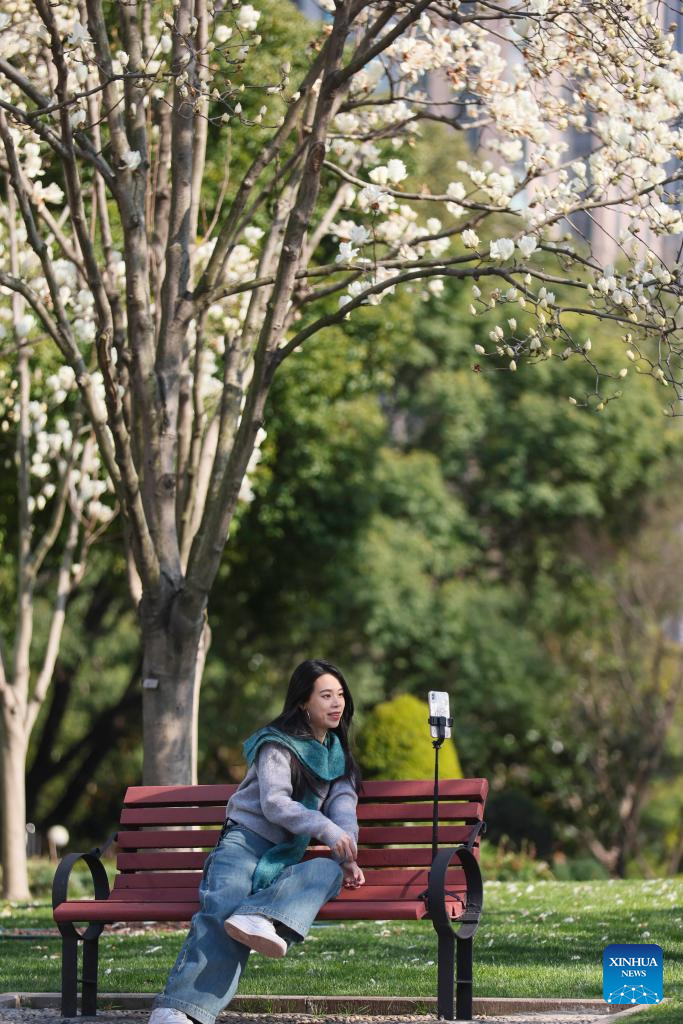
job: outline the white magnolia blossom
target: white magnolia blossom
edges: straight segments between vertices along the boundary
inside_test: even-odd
[[[359,250],[353,247],[352,242],[341,242],[339,248],[339,252],[336,258],[336,262],[349,262],[354,260],[357,255]]]
[[[79,46],[85,43],[90,43],[91,41],[90,37],[86,29],[82,26],[80,22],[76,21],[73,25],[72,29],[67,39],[68,43],[73,46]]]
[[[479,237],[475,231],[471,229],[465,229],[461,235],[462,240],[465,247],[475,249],[479,246],[480,242]]]
[[[11,74],[0,73],[5,159],[19,170],[10,183],[34,221],[31,230],[18,218],[19,274],[12,274],[6,236],[0,226],[0,334],[4,344],[41,339],[64,365],[36,387],[35,437],[30,473],[35,507],[55,501],[56,474],[66,446],[81,444],[77,429],[57,429],[57,406],[78,408],[85,422],[107,423],[98,443],[106,449],[117,423],[134,432],[140,420],[138,404],[149,385],[171,389],[162,413],[144,422],[153,435],[170,411],[172,422],[154,452],[166,478],[183,477],[176,460],[201,453],[202,467],[229,464],[225,451],[214,459],[218,422],[225,442],[239,433],[257,353],[293,352],[325,324],[405,287],[429,301],[439,301],[452,274],[479,281],[472,293],[472,315],[499,310],[501,325],[485,354],[513,371],[523,361],[591,351],[571,338],[562,303],[591,319],[609,317],[637,369],[682,392],[670,355],[680,352],[677,312],[681,275],[675,252],[683,226],[678,190],[683,149],[683,58],[648,0],[625,0],[617,20],[610,6],[578,0],[534,0],[494,20],[434,2],[417,11],[386,17],[384,6],[370,2],[347,27],[341,4],[320,0],[326,14],[292,65],[276,61],[266,81],[259,55],[260,6],[235,2],[218,10],[176,3],[153,12],[134,46],[102,19],[112,37],[105,54],[93,17],[100,3],[44,5],[15,0],[0,17],[0,55]],[[213,155],[244,144],[248,131],[258,166],[253,180],[231,181],[239,161],[232,161],[221,191],[219,160],[193,183],[195,201],[168,231],[169,206],[187,192],[170,131],[173,110],[200,143],[208,118]],[[603,225],[620,219],[608,267],[578,232],[584,210]],[[412,153],[421,137],[439,144],[437,173],[423,181]],[[3,431],[16,429],[9,376],[0,389]],[[86,485],[93,516],[114,507],[113,493]],[[19,278],[33,300],[13,319],[12,288]],[[174,272],[183,280],[172,303],[166,294]],[[0,225],[9,219],[6,187],[0,199]],[[184,497],[201,487],[192,467]],[[132,254],[131,239],[142,224],[143,245]],[[175,344],[173,369],[160,365]],[[243,185],[245,204],[232,209]],[[558,281],[557,296],[541,284]],[[102,466],[86,478],[103,480]],[[50,313],[59,329],[45,329]]]
[[[354,245],[361,247],[369,243],[372,237],[371,233],[366,226],[353,223],[350,223],[348,234],[349,241]]]
[[[233,29],[225,24],[218,25],[214,32],[214,38],[217,43],[223,44],[229,41],[233,33]]]
[[[370,184],[361,189],[357,197],[358,204],[362,210],[370,210],[382,213],[385,213],[392,209],[396,206],[396,201],[390,194],[382,190],[379,185],[374,184]]]
[[[390,159],[386,165],[380,166],[370,171],[369,176],[371,181],[379,185],[398,184],[406,178],[408,173],[405,164],[399,159]]]
[[[536,238],[531,235],[523,235],[517,242],[517,247],[524,258],[527,258],[533,254],[537,249],[538,245]]]
[[[71,367],[63,366],[43,380],[41,368],[36,365],[32,374],[32,392],[38,396],[28,402],[29,452],[31,489],[28,498],[28,510],[31,515],[45,510],[56,497],[62,485],[61,481],[66,480],[71,508],[77,511],[87,531],[108,522],[117,511],[112,503],[113,488],[105,473],[90,429],[75,435],[71,415],[77,407],[77,392],[75,375]],[[19,397],[5,371],[0,371],[0,425],[4,433],[19,429]],[[96,387],[101,388],[101,378],[95,378]]]
[[[493,260],[506,260],[511,258],[514,253],[515,244],[513,240],[509,238],[501,238],[490,242],[490,255]]]
[[[122,162],[125,167],[130,170],[136,170],[140,165],[143,157],[139,151],[127,150],[122,155]]]
[[[240,30],[244,32],[251,32],[255,31],[261,15],[260,11],[256,10],[251,4],[244,4],[240,6],[237,18],[237,24]]]

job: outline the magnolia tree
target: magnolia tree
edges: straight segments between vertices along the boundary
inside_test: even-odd
[[[66,363],[49,375],[35,361],[29,338],[39,327],[20,292],[14,291],[9,304],[0,307],[0,336],[9,349],[2,352],[0,372],[0,430],[13,440],[17,478],[16,503],[17,523],[15,561],[16,593],[4,597],[15,609],[14,637],[10,659],[5,636],[0,638],[0,706],[2,726],[2,854],[4,895],[14,898],[27,897],[24,777],[29,737],[52,680],[63,630],[68,599],[84,575],[91,546],[116,512],[111,483],[103,475],[93,429],[69,395],[75,388],[75,373]],[[0,239],[12,276],[26,278],[36,271],[36,257],[26,245],[26,226],[17,220],[14,195],[9,191]],[[71,289],[74,308],[80,305],[85,323],[93,300],[86,289],[77,300],[74,265],[57,260],[53,269],[65,293]],[[34,643],[34,595],[38,588],[52,603],[46,635]],[[103,387],[96,370],[92,380],[95,389]]]
[[[0,278],[6,292],[20,295],[74,377],[124,520],[128,546],[139,582],[139,617],[143,646],[144,776],[147,783],[185,783],[194,777],[194,736],[199,678],[206,645],[206,609],[249,463],[264,431],[266,400],[281,363],[365,304],[385,302],[396,289],[427,281],[420,294],[438,293],[447,277],[473,281],[472,315],[498,305],[501,324],[478,344],[479,362],[514,372],[521,362],[575,355],[595,367],[595,392],[572,400],[600,409],[616,395],[631,364],[675,390],[677,278],[639,238],[683,231],[675,190],[683,141],[679,126],[683,61],[641,0],[606,5],[578,0],[534,0],[506,5],[439,0],[400,3],[327,0],[310,44],[270,75],[263,13],[249,3],[176,0],[168,11],[148,3],[9,1],[0,32],[0,125],[7,185],[21,214],[32,258],[27,273],[16,273],[5,253]],[[442,132],[480,132],[482,153],[448,167],[447,188],[419,179],[410,170],[414,139],[436,121]],[[599,267],[588,242],[567,229],[610,208],[618,210],[629,226],[618,239],[619,269]],[[604,374],[588,341],[576,342],[570,329],[580,317],[610,321],[625,339],[624,367],[617,378]],[[92,330],[84,330],[80,307],[59,276],[67,264],[92,303]],[[216,187],[216,167],[237,139],[242,168]]]

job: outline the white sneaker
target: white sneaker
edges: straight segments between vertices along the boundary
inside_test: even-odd
[[[175,1008],[165,1007],[157,1007],[152,1010],[148,1024],[192,1024],[190,1018],[183,1012]]]
[[[277,958],[283,957],[287,951],[287,942],[278,935],[271,920],[264,915],[258,914],[234,914],[224,922],[225,931],[235,940],[268,957]]]

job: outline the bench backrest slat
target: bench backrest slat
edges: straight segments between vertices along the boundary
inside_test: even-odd
[[[184,870],[201,869],[208,853],[202,852],[190,852],[120,853],[117,858],[117,867],[119,871]],[[358,862],[361,867],[400,867],[427,866],[431,864],[431,847],[414,847],[412,848],[393,848],[373,849],[361,848],[358,853]],[[313,856],[325,855],[328,851],[321,847],[318,851],[312,850],[303,855],[305,860]],[[478,846],[473,851],[478,857]]]
[[[212,785],[128,787],[124,803],[124,807],[184,806],[225,805],[236,788],[237,784],[216,784]],[[429,780],[418,780],[390,781],[376,780],[363,782],[361,801],[383,800],[429,800],[433,791],[433,783]],[[470,801],[484,803],[488,792],[488,783],[486,779],[442,779],[439,784],[440,796],[445,799]]]
[[[214,847],[221,833],[217,830],[205,829],[171,831],[166,830],[144,831],[119,831],[117,840],[118,846],[123,849],[206,848]],[[414,826],[372,827],[362,826],[359,832],[359,845],[398,844],[422,844],[431,842],[432,832],[431,826]],[[467,841],[470,830],[469,826],[455,826],[439,824],[439,838],[441,842],[459,843]]]
[[[175,807],[164,806],[152,807],[124,807],[120,820],[121,826],[188,825],[220,825],[225,818],[225,804],[193,807],[189,806]],[[361,800],[358,807],[358,822],[383,821],[432,821],[432,800],[423,800],[410,803],[365,803]],[[440,820],[457,820],[469,823],[480,820],[482,807],[480,803],[462,803],[440,802]]]

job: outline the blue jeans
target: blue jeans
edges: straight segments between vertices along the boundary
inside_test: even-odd
[[[247,946],[231,938],[224,930],[224,920],[234,913],[262,913],[274,920],[276,929],[289,945],[303,940],[322,905],[339,894],[343,875],[338,862],[325,857],[317,857],[285,868],[273,884],[255,894],[251,893],[252,877],[260,856],[275,845],[246,827],[229,822],[224,828],[216,847],[207,857],[199,890],[200,910],[193,916],[188,934],[168,977],[163,993],[155,998],[153,1007],[175,1007],[202,1024],[213,1024],[218,1013],[229,1004],[235,993],[250,952]]]

